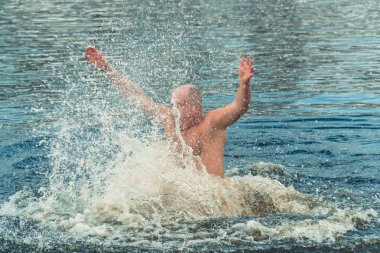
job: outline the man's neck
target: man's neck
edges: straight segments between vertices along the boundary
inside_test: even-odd
[[[196,118],[190,123],[184,126],[185,125],[180,126],[180,132],[183,133],[191,129],[196,126],[202,122],[204,118],[203,114],[200,115],[200,116]]]

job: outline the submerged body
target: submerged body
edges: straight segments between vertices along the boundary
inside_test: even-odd
[[[248,111],[251,98],[251,89],[250,80],[253,75],[253,61],[249,57],[241,59],[239,70],[240,84],[237,91],[235,99],[232,103],[204,114],[202,110],[201,101],[201,96],[199,91],[194,85],[182,85],[175,90],[172,95],[172,101],[173,107],[159,105],[145,95],[141,88],[121,74],[113,69],[111,65],[106,61],[102,53],[92,46],[86,48],[86,57],[96,68],[105,72],[107,76],[127,99],[141,108],[141,110],[154,119],[159,121],[164,127],[166,133],[179,148],[181,148],[181,137],[186,145],[192,149],[193,155],[200,158],[202,164],[197,164],[198,169],[203,165],[206,169],[208,173],[223,177],[224,175],[224,148],[226,140],[227,127],[236,122],[242,115]]]

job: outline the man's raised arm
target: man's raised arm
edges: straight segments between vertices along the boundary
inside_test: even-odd
[[[249,57],[246,58],[242,57],[240,63],[239,70],[240,84],[236,93],[235,100],[231,103],[221,108],[216,109],[210,112],[207,116],[209,119],[212,126],[216,128],[223,129],[236,122],[242,115],[248,111],[251,99],[251,89],[250,80],[254,74],[254,61]]]
[[[106,60],[103,54],[93,46],[90,45],[86,47],[86,52],[85,57],[99,70],[104,71],[107,76],[122,94],[132,103],[140,107],[142,111],[153,118],[157,118],[161,114],[165,114],[168,110],[166,107],[157,105],[154,101],[147,96],[145,94],[141,88],[126,77],[113,68]]]

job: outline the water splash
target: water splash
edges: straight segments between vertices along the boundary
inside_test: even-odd
[[[307,238],[313,241],[333,240],[343,234],[356,228],[355,220],[366,222],[377,216],[376,211],[346,211],[338,208],[335,213],[336,206],[299,192],[291,186],[286,186],[274,179],[269,179],[268,175],[276,175],[282,178],[292,178],[283,166],[265,163],[258,163],[249,168],[237,168],[239,176],[235,176],[232,169],[229,177],[223,179],[197,170],[193,161],[188,154],[179,154],[171,142],[167,140],[161,127],[154,122],[147,119],[138,109],[127,103],[122,98],[101,75],[92,76],[85,72],[76,72],[77,80],[69,76],[65,78],[67,89],[63,96],[64,106],[53,113],[52,117],[58,118],[50,148],[51,171],[49,175],[49,184],[45,187],[30,190],[26,189],[15,194],[0,210],[2,216],[19,218],[27,229],[32,220],[32,231],[41,231],[46,229],[58,233],[55,244],[60,240],[68,241],[80,238],[93,238],[96,244],[103,240],[111,240],[145,248],[147,237],[162,235],[167,236],[167,242],[156,246],[161,249],[172,249],[177,247],[178,240],[185,241],[184,247],[195,247],[199,244],[220,243],[225,237],[257,241]],[[199,224],[206,224],[215,219],[223,219],[275,214],[288,213],[300,215],[325,215],[322,219],[318,219],[284,222],[270,226],[255,219],[221,228],[221,232],[200,228]],[[199,238],[202,233],[209,234],[210,238],[193,240],[189,231],[195,226],[201,232],[195,232]],[[42,248],[49,248],[51,240],[37,232]],[[33,233],[24,238],[23,243],[29,244],[37,238]],[[16,240],[13,234],[8,234],[10,240]],[[323,231],[323,233],[307,232],[310,231]],[[133,239],[127,240],[133,235]]]

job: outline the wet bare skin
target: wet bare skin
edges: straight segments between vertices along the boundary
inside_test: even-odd
[[[172,100],[176,107],[179,113],[179,128],[181,136],[187,145],[192,148],[193,155],[201,158],[201,162],[209,173],[223,177],[224,173],[224,148],[226,140],[226,128],[218,128],[213,124],[212,119],[213,111],[207,114],[203,114],[201,104],[201,97],[195,86],[189,85],[183,85],[175,90],[173,93]],[[164,122],[165,130],[170,137],[176,142],[179,142],[176,132],[175,117],[177,116],[172,114],[173,110],[170,108],[166,108],[166,113],[168,116]],[[201,169],[199,164],[197,164],[198,169]]]
[[[226,134],[227,128],[238,120],[248,110],[251,99],[251,89],[250,80],[253,75],[253,59],[241,57],[239,69],[240,84],[236,93],[235,99],[232,103],[204,114],[202,110],[200,93],[196,87],[192,85],[185,85],[181,86],[174,91],[172,97],[172,102],[175,106],[175,109],[157,104],[144,94],[141,88],[121,74],[113,69],[111,65],[106,61],[102,53],[92,46],[86,48],[87,52],[85,56],[96,68],[105,72],[107,76],[119,90],[128,100],[141,108],[146,114],[162,123],[168,136],[176,143],[180,142],[176,129],[176,117],[178,117],[179,127],[181,136],[187,145],[192,148],[193,155],[201,158],[201,162],[205,167],[208,173],[224,177],[224,149],[226,141]]]
[[[213,128],[209,122],[210,121],[205,119],[199,124],[181,133],[187,145],[193,149],[193,154],[200,157],[203,164],[207,168],[208,173],[223,177],[224,175],[224,148],[226,140],[226,129],[221,129]]]

